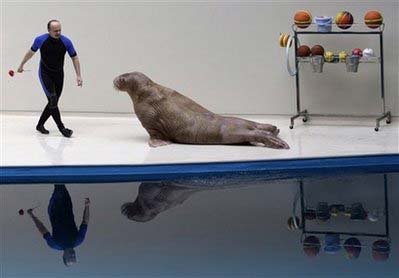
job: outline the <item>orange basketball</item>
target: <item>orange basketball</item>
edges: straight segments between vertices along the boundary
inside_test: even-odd
[[[347,11],[342,11],[338,13],[337,14],[335,17],[335,22],[338,27],[342,29],[347,29],[351,27],[354,21],[354,19],[351,13]]]
[[[298,28],[302,28],[303,29],[308,27],[312,22],[312,16],[309,11],[303,10],[299,10],[301,11],[297,11],[294,16],[294,21]]]
[[[380,12],[373,10],[371,11],[369,11],[365,14],[364,19],[365,24],[370,28],[374,29],[379,27],[383,22],[383,17]]]

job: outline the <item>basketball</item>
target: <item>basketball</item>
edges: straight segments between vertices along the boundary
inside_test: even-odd
[[[337,14],[335,18],[335,22],[338,27],[342,29],[347,29],[351,27],[353,23],[354,20],[352,15],[351,13],[346,11],[342,11]]]
[[[299,10],[301,11],[297,11],[294,16],[294,21],[296,25],[299,28],[305,29],[306,28],[312,23],[312,16],[309,11],[303,10]]]
[[[375,29],[379,27],[380,27],[383,22],[383,17],[380,12],[376,11],[372,10],[374,11],[369,11],[365,14],[364,19],[365,24],[370,28]]]

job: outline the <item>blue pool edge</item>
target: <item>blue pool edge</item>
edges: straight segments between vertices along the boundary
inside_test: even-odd
[[[102,183],[159,180],[167,180],[179,178],[202,176],[201,177],[218,175],[219,176],[237,174],[253,174],[264,175],[271,179],[281,179],[294,178],[312,175],[339,174],[351,173],[351,174],[374,173],[399,172],[399,154],[379,155],[314,158],[269,160],[225,162],[170,164],[128,165],[90,165],[68,166],[35,166],[1,167],[0,184],[22,184],[45,183]]]

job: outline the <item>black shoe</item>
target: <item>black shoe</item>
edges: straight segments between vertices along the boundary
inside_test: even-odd
[[[62,128],[60,129],[59,129],[62,134],[64,137],[69,137],[67,138],[71,137],[72,133],[73,135],[73,131],[67,128]]]
[[[37,125],[36,128],[36,130],[43,134],[49,134],[49,131],[46,129],[45,128],[43,125]]]

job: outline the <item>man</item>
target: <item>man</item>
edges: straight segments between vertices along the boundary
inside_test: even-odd
[[[33,209],[29,209],[27,212],[32,219],[38,230],[46,241],[48,246],[56,250],[63,251],[63,261],[65,265],[69,267],[76,263],[76,256],[74,248],[83,243],[87,231],[89,220],[89,210],[90,202],[89,198],[85,198],[85,208],[83,214],[83,219],[78,231],[74,218],[72,202],[69,194],[64,184],[55,184],[53,193],[49,202],[48,211],[49,216],[52,228],[52,235],[44,225],[33,213]]]
[[[25,55],[18,69],[19,74],[23,72],[25,63],[33,56],[38,49],[40,49],[41,57],[39,69],[39,78],[44,91],[47,97],[48,102],[42,114],[36,127],[36,130],[43,134],[49,134],[49,130],[45,129],[44,124],[51,115],[60,131],[64,137],[71,137],[73,131],[65,127],[61,119],[58,103],[62,91],[64,78],[64,70],[63,72],[65,54],[67,51],[72,60],[76,74],[77,86],[82,87],[83,82],[81,77],[79,60],[71,40],[65,36],[61,35],[61,23],[57,20],[50,20],[47,25],[48,33],[36,37],[31,47]]]

